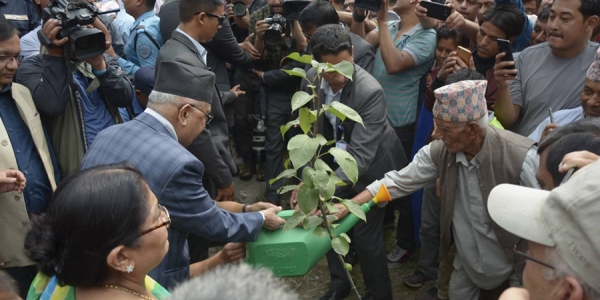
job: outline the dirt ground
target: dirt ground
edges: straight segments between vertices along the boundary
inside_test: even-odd
[[[301,299],[308,300],[318,299],[329,289],[329,274],[326,259],[324,258],[305,275],[300,277],[287,277],[282,280],[292,289],[297,292]],[[403,278],[410,275],[416,269],[418,261],[418,253],[406,264],[399,268],[390,269],[389,271],[392,282],[393,299],[414,299],[420,290],[406,287],[402,282]],[[264,193],[265,183],[257,181],[253,179],[249,181],[242,181],[235,177],[236,200],[241,203],[252,203],[264,200]],[[360,270],[360,266],[356,265],[351,272],[352,276],[361,296],[365,294],[365,289]],[[395,229],[385,229],[384,236],[387,253],[391,250],[395,244]],[[346,299],[353,299],[351,295]]]

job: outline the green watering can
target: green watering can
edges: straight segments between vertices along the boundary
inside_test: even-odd
[[[247,262],[251,264],[269,268],[273,271],[274,275],[279,277],[298,276],[305,275],[331,248],[331,240],[329,235],[321,237],[313,234],[314,229],[306,230],[301,227],[296,227],[289,230],[284,233],[281,229],[270,231],[263,229],[260,234],[256,242],[247,243]],[[339,226],[332,228],[335,236],[348,232],[360,219],[350,212],[345,218],[338,222]],[[383,184],[375,197],[367,203],[364,203],[361,207],[366,214],[377,203],[390,201],[391,197],[386,187]],[[280,217],[287,220],[294,212],[293,210],[286,210],[278,213]]]

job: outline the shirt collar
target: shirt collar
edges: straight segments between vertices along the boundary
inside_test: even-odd
[[[7,92],[11,90],[11,84],[6,84],[8,85],[3,85],[1,89],[0,90],[0,94],[2,94]]]
[[[184,35],[190,39],[197,49],[203,58],[205,65],[206,63],[206,54],[207,52],[205,48],[197,41],[185,32],[178,27],[176,30]]]
[[[321,84],[321,88],[325,94],[334,97],[340,94],[343,90],[343,88],[342,88],[336,93],[333,92],[330,86],[325,79],[322,79]]]
[[[177,142],[178,140],[177,136],[173,125],[164,117],[157,112],[150,108],[146,108],[144,112],[150,115],[156,119],[162,124],[164,125],[171,135]]]
[[[132,30],[133,30],[140,25],[140,23],[151,17],[155,16],[153,9],[144,13],[132,24],[131,29]]]

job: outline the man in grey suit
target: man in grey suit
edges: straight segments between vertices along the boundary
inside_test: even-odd
[[[124,124],[110,127],[99,133],[83,160],[83,170],[95,166],[127,161],[133,163],[144,176],[150,188],[156,195],[160,203],[169,210],[172,222],[169,232],[169,252],[160,265],[148,274],[166,288],[171,288],[190,277],[190,270],[187,240],[188,233],[223,242],[243,242],[256,240],[262,227],[269,229],[276,229],[285,222],[275,214],[282,208],[274,207],[258,212],[259,206],[243,206],[237,203],[214,202],[203,187],[201,180],[206,166],[183,147],[190,145],[203,130],[209,119],[214,90],[210,88],[214,85],[214,74],[202,68],[170,61],[162,61],[159,66],[163,71],[158,76],[154,90],[150,95],[147,109],[135,119]],[[221,209],[226,206],[232,211],[249,213],[231,213]],[[180,89],[183,82],[188,82],[186,89]]]
[[[319,97],[325,105],[337,100],[355,110],[362,118],[365,127],[348,119],[343,122],[330,113],[324,113],[319,118],[319,132],[328,140],[337,140],[336,147],[345,148],[357,161],[359,177],[354,187],[331,157],[327,156],[326,161],[335,171],[336,175],[348,184],[335,191],[336,195],[344,199],[350,199],[360,192],[376,178],[397,167],[405,166],[407,162],[401,143],[387,121],[386,101],[382,87],[373,77],[355,63],[352,82],[337,72],[323,73],[321,82],[317,82]],[[367,213],[367,223],[359,221],[352,230],[352,241],[355,246],[365,284],[368,291],[363,299],[392,299],[391,288],[383,240],[382,220],[386,209],[375,207]],[[310,43],[314,59],[322,63],[326,62],[335,65],[343,61],[353,62],[353,49],[351,39],[346,29],[336,24],[322,25],[312,34]],[[320,299],[325,300],[344,299],[350,293],[350,287],[341,264],[333,250],[326,254],[331,278],[331,289]],[[346,207],[340,204],[336,204],[339,210],[336,214],[341,220],[348,212]],[[307,78],[314,78],[317,71],[313,68],[307,74]],[[292,206],[296,199],[292,198]],[[310,88],[303,88],[308,92]]]

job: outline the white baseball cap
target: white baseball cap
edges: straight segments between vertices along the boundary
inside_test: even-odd
[[[564,184],[550,192],[509,184],[502,184],[497,186],[491,191],[488,201],[488,208],[491,218],[499,225],[508,231],[527,240],[550,247],[555,247],[560,256],[585,283],[596,291],[600,293],[600,160],[578,171]]]

